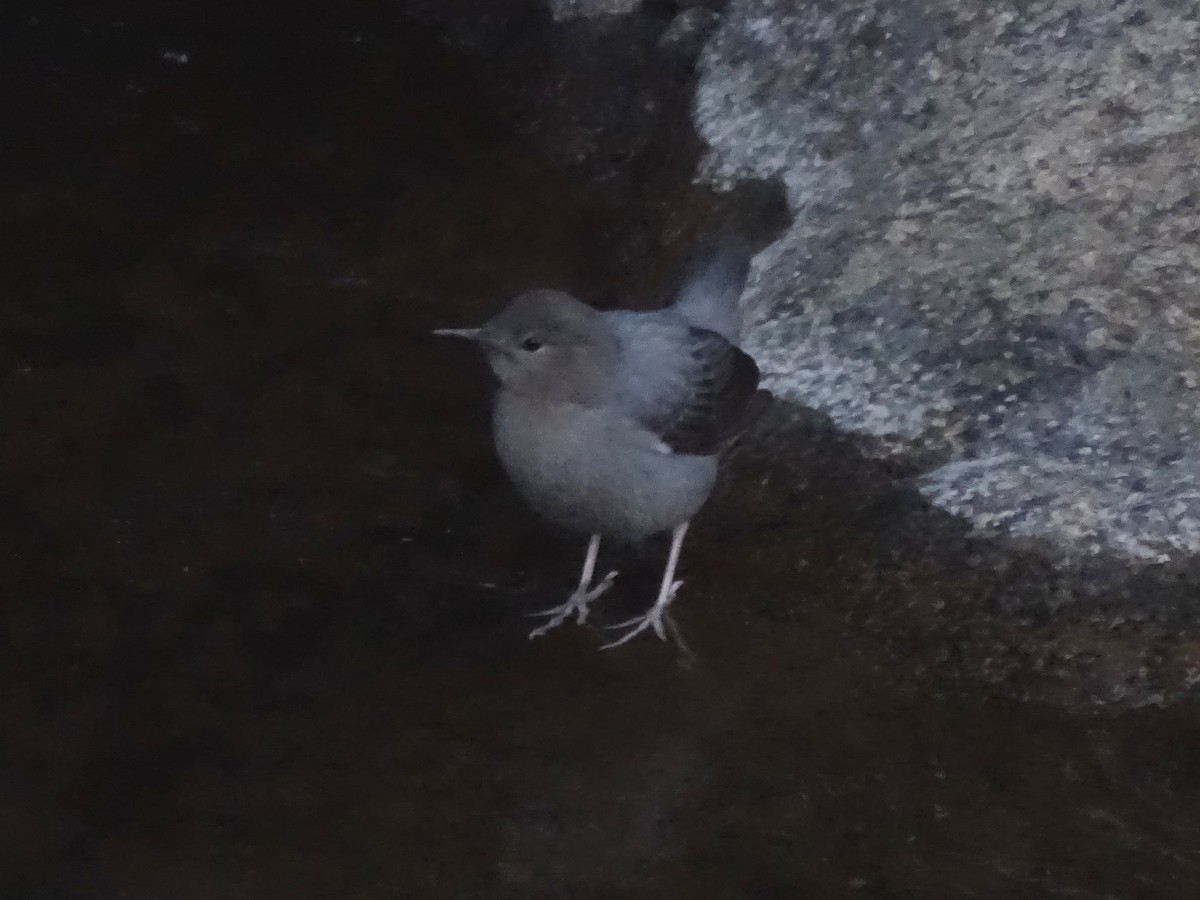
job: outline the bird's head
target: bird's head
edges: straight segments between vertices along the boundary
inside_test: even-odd
[[[487,355],[491,367],[505,387],[528,395],[589,405],[600,401],[608,387],[617,354],[616,339],[602,314],[566,293],[548,290],[525,292],[515,298],[497,315],[480,327],[471,329],[439,329],[433,334],[466,338],[478,344]]]

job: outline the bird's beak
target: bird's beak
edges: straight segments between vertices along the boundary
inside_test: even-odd
[[[447,336],[463,338],[474,341],[478,341],[482,330],[481,328],[467,328],[463,329],[436,329],[432,333],[437,336]]]

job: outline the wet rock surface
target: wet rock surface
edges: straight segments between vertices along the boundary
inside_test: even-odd
[[[0,645],[0,712],[6,724],[0,780],[0,895],[25,898],[670,897],[1193,897],[1200,724],[1188,706],[1091,710],[1093,699],[1144,703],[1185,687],[1193,667],[1169,585],[1131,586],[1106,623],[1052,615],[1044,563],[968,534],[962,521],[933,509],[893,462],[871,460],[823,414],[777,408],[744,443],[689,540],[678,618],[698,656],[688,667],[656,640],[601,654],[593,628],[568,628],[530,644],[522,612],[557,602],[573,580],[582,546],[529,515],[502,479],[487,442],[486,372],[478,359],[430,340],[429,328],[476,320],[515,289],[561,286],[601,305],[660,303],[694,235],[736,203],[690,184],[702,149],[689,128],[690,63],[659,45],[677,10],[652,9],[576,31],[535,3],[385,7],[361,4],[93,7],[85,14],[48,5],[3,37],[12,115],[38,110],[5,146],[3,379],[0,388],[6,614]],[[660,561],[655,552],[616,557],[623,574],[603,608],[617,619],[650,597]],[[622,75],[600,75],[615,53],[629,62]]]

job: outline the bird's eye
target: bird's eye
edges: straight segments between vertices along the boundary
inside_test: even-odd
[[[531,352],[535,352],[543,346],[541,342],[532,337],[526,337],[521,344],[522,349]]]

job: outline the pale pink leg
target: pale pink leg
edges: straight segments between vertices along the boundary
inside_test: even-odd
[[[527,614],[532,617],[549,616],[549,621],[531,631],[529,635],[530,639],[538,637],[559,626],[574,613],[578,624],[583,624],[588,616],[588,605],[610,588],[617,574],[616,571],[609,572],[601,582],[593,587],[591,584],[601,540],[600,534],[595,534],[590,539],[578,587],[564,604],[549,609]]]
[[[667,609],[673,600],[677,591],[684,582],[673,580],[689,524],[685,522],[674,529],[670,551],[657,598],[649,611],[642,616],[635,617],[608,627],[616,629],[634,626],[616,641],[603,645],[601,649],[607,649],[624,644],[640,633],[652,628],[657,636],[662,640],[666,640],[666,630],[664,623]]]

